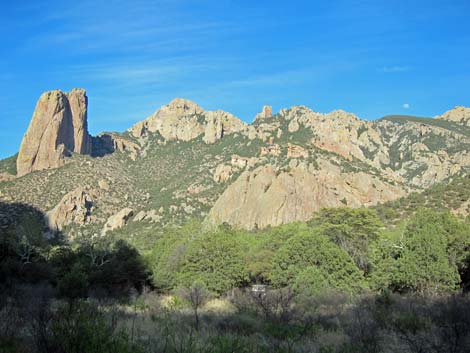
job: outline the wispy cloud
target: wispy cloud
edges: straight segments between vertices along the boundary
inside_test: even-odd
[[[398,73],[407,72],[411,70],[412,69],[408,66],[384,66],[378,70],[379,72],[388,73]]]

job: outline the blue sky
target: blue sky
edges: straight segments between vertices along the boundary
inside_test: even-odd
[[[468,23],[470,0],[417,1],[413,0],[332,0],[328,1],[224,0],[146,0],[14,1],[0,0],[0,159],[16,152],[29,123],[37,99],[43,91],[59,88],[63,90],[79,87],[87,89],[89,100],[89,128],[92,135],[102,131],[123,131],[175,97],[184,97],[195,101],[205,108],[230,111],[249,123],[264,104],[271,104],[274,110],[300,104],[321,112],[342,109],[353,112],[365,119],[373,119],[392,113],[435,116],[457,105],[470,105],[470,27]]]

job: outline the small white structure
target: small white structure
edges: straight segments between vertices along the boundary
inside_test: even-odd
[[[266,285],[254,284],[256,285],[252,285],[251,292],[255,294],[265,294],[267,290],[267,286]]]

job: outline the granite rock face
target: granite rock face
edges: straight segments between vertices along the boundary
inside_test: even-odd
[[[93,201],[87,190],[79,186],[78,188],[67,194],[63,198],[56,206],[56,207],[47,213],[48,224],[51,229],[62,230],[64,227],[73,223],[79,225],[84,225],[89,221],[92,209]]]
[[[437,117],[437,119],[445,120],[461,124],[470,127],[470,108],[461,106],[458,106],[448,111],[442,115]]]
[[[272,117],[273,116],[272,111],[272,107],[268,105],[265,105],[260,113],[257,114],[255,118],[255,121],[263,120],[264,119],[268,119]]]
[[[154,114],[145,120],[137,123],[129,130],[133,136],[138,138],[143,137],[149,133],[159,133],[165,141],[190,141],[202,135],[205,143],[210,144],[214,143],[225,135],[237,132],[243,130],[247,125],[231,114],[220,110],[214,111],[206,111],[194,102],[186,99],[176,98],[167,105],[162,107]]]
[[[22,141],[17,161],[18,177],[34,171],[60,167],[65,163],[65,157],[72,152],[82,154],[90,154],[92,149],[92,140],[87,129],[87,101],[86,92],[81,89],[74,89],[69,93],[65,93],[59,90],[50,91],[43,94],[38,101],[28,129]]]
[[[324,207],[341,207],[347,205],[351,207],[371,206],[376,204],[398,198],[406,194],[405,189],[365,173],[345,173],[327,160],[320,160],[320,169],[316,169],[312,165],[302,164],[292,168],[288,171],[279,170],[270,165],[261,166],[252,171],[244,171],[237,180],[224,191],[212,208],[206,220],[210,224],[217,224],[227,223],[233,226],[250,230],[270,226],[275,226],[295,221],[305,221],[310,219],[314,213]]]
[[[469,108],[457,107],[434,119],[421,119],[410,116],[389,116],[373,121],[360,119],[353,114],[338,109],[326,114],[315,112],[304,106],[296,106],[273,113],[271,107],[265,106],[251,124],[246,124],[231,114],[220,110],[207,111],[192,101],[177,98],[124,133],[103,133],[90,139],[86,126],[86,96],[84,90],[74,90],[67,94],[60,91],[47,92],[40,99],[18,158],[18,174],[23,175],[32,171],[68,165],[52,172],[34,173],[25,178],[15,178],[4,173],[13,170],[10,163],[0,163],[0,199],[9,202],[18,201],[33,205],[43,212],[49,211],[53,228],[70,230],[78,227],[89,234],[103,228],[103,234],[133,222],[157,223],[162,226],[182,223],[190,217],[204,219],[213,224],[227,223],[246,229],[262,228],[310,218],[321,207],[365,207],[395,199],[413,192],[420,192],[437,183],[444,183],[468,174],[470,170],[470,151]],[[470,211],[467,200],[459,200],[460,212],[467,215]],[[88,190],[74,192],[78,185],[93,185],[93,193]],[[76,156],[67,160],[69,153],[86,154],[91,152],[92,158]],[[94,208],[87,208],[93,198]]]
[[[134,214],[133,210],[130,208],[124,208],[113,216],[109,217],[102,231],[101,235],[105,236],[107,232],[118,229],[124,226],[130,219]]]
[[[88,106],[88,99],[86,95],[86,91],[82,89],[74,89],[67,94],[70,110],[72,115],[72,119],[74,136],[74,145],[73,152],[86,155],[91,153],[92,149],[92,139],[88,132],[87,110]]]

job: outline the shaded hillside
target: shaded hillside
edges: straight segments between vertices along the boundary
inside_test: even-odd
[[[450,210],[455,214],[462,217],[467,217],[470,213],[470,176],[466,175],[461,177],[457,177],[448,182],[445,182],[434,185],[420,193],[415,192],[405,197],[379,205],[374,207],[385,222],[394,224],[410,216],[422,207],[438,211],[443,211]]]

